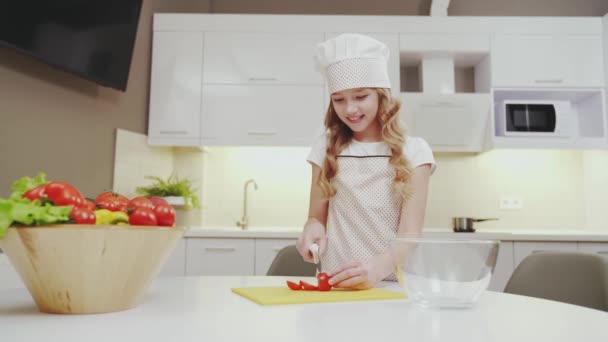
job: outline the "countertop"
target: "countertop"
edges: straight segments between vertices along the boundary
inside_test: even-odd
[[[435,238],[458,239],[483,239],[507,241],[570,241],[593,242],[608,242],[608,230],[581,230],[575,229],[565,230],[524,230],[520,229],[504,230],[487,230],[479,229],[474,233],[455,233],[451,229],[443,228],[423,228],[423,236]],[[186,237],[215,238],[256,238],[297,239],[301,233],[303,227],[251,227],[246,230],[243,230],[237,227],[210,227],[192,226],[185,234]]]
[[[26,289],[0,291],[0,341],[44,341],[79,342],[136,341],[157,342],[176,341],[301,342],[322,341],[423,341],[511,342],[515,341],[554,342],[576,341],[603,342],[608,341],[608,313],[582,307],[547,300],[488,291],[483,294],[476,307],[465,309],[424,309],[405,299],[373,301],[267,306],[261,306],[231,292],[232,287],[269,286],[284,286],[286,277],[180,277],[176,278],[160,278],[148,289],[139,306],[130,310],[112,313],[83,315],[56,315],[39,313]]]

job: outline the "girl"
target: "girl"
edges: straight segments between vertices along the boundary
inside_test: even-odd
[[[328,272],[331,286],[343,288],[364,289],[372,287],[382,279],[394,279],[394,268],[388,244],[398,235],[420,234],[423,225],[429,179],[435,165],[430,147],[422,138],[405,137],[399,118],[400,102],[391,95],[387,70],[388,48],[382,43],[367,36],[356,34],[344,34],[319,45],[316,57],[317,63],[326,80],[331,98],[324,122],[326,131],[313,146],[307,159],[312,165],[312,180],[310,197],[309,218],[296,245],[304,260],[312,262],[309,246],[318,243],[323,271]]]

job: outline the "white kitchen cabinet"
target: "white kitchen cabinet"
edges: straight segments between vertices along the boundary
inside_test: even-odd
[[[589,253],[594,253],[599,254],[603,256],[608,257],[608,242],[578,242],[578,249],[580,252]]]
[[[149,145],[182,146],[200,146],[200,121],[203,51],[203,32],[155,32],[153,38],[149,116],[148,139]]]
[[[600,34],[497,34],[492,38],[491,49],[492,86],[497,87],[541,87],[545,88],[564,87],[604,87],[602,39]]]
[[[255,239],[255,275],[266,275],[269,268],[276,256],[279,251],[283,248],[287,246],[296,244],[297,239]]]
[[[553,251],[558,251],[573,252],[578,251],[577,242],[573,241],[563,242],[547,242],[541,241],[537,242],[527,241],[515,241],[514,244],[514,268],[516,268],[523,259],[529,255],[540,252]]]
[[[313,55],[315,46],[323,40],[323,33],[244,32],[205,32],[203,79],[204,84],[238,84],[261,85],[273,84],[288,85],[301,85],[305,84],[322,85],[323,81],[320,74],[315,69]]]
[[[255,249],[255,239],[239,238],[188,238],[186,249],[186,276],[214,275],[254,275]]]
[[[5,290],[17,288],[25,288],[25,286],[16,270],[13,267],[9,260],[7,255],[3,253],[0,248],[0,291]]]
[[[160,277],[167,276],[185,276],[186,258],[186,239],[182,237],[177,243],[172,253],[168,257],[159,274]]]
[[[490,105],[491,99],[489,94],[436,94],[412,92],[401,93],[402,107],[400,114],[410,135],[424,138],[431,146],[434,152],[482,152],[486,147],[490,117]]]
[[[322,106],[323,92],[323,85],[212,85],[204,84],[203,89],[202,118],[202,144],[207,145],[231,145],[310,146],[316,136],[320,134],[324,115]]]
[[[514,243],[511,241],[501,241],[500,244],[499,251],[496,264],[489,287],[489,290],[501,292],[503,291],[514,269]]]

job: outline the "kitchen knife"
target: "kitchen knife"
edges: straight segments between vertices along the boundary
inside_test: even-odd
[[[319,252],[319,248],[318,244],[314,243],[309,246],[309,250],[312,255],[314,264],[316,265],[316,276],[319,272],[320,274],[320,267],[321,267],[320,263]]]

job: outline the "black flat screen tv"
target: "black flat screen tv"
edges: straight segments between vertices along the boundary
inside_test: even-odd
[[[43,62],[78,75],[101,85],[125,91],[127,84],[136,34],[143,0],[11,0],[0,3],[0,46],[12,48]]]

